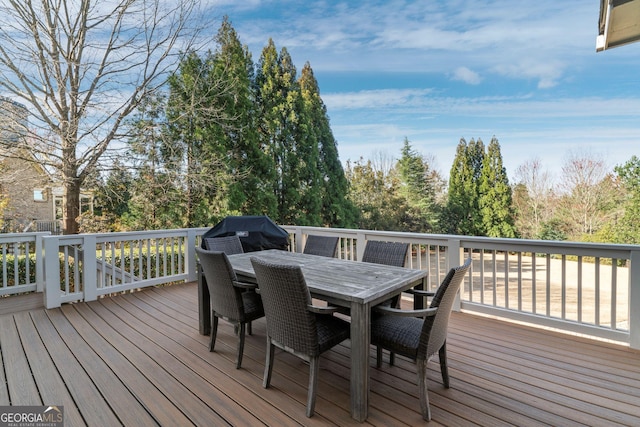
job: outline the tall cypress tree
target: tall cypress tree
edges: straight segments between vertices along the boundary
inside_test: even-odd
[[[225,17],[218,32],[216,39],[218,47],[214,55],[214,73],[217,80],[230,82],[229,86],[222,91],[216,99],[225,113],[226,121],[212,123],[212,143],[220,146],[228,172],[234,179],[227,190],[227,201],[229,213],[254,215],[275,213],[276,207],[275,196],[266,185],[274,180],[276,169],[271,158],[262,150],[256,127],[256,111],[253,82],[254,78],[254,65],[247,45],[243,46],[229,20]]]
[[[512,190],[509,184],[506,170],[503,165],[499,142],[497,138],[493,137],[487,148],[487,152],[483,159],[482,172],[480,179],[480,193],[479,204],[482,220],[483,230],[485,235],[491,237],[503,237],[512,238],[516,236],[514,222],[515,224],[512,200]]]
[[[318,84],[308,61],[303,68],[299,80],[300,88],[304,104],[306,121],[304,127],[307,140],[305,144],[305,150],[309,153],[305,160],[305,167],[309,179],[306,183],[307,187],[303,196],[304,201],[310,214],[306,220],[306,225],[323,225],[337,227],[354,227],[357,216],[356,208],[347,197],[348,193],[348,184],[343,167],[339,160],[338,154],[337,143],[331,130],[326,108],[320,96]],[[314,168],[314,161],[318,163]]]
[[[318,110],[319,98],[317,84],[308,61],[303,68],[298,82],[300,90],[302,110],[299,114],[298,133],[296,140],[300,162],[300,197],[298,222],[304,224],[318,226],[322,224],[322,203],[323,191],[320,152],[320,130],[318,126],[321,117]]]
[[[276,202],[273,211],[267,212],[276,222],[280,220],[280,211],[282,180],[281,166],[282,160],[282,144],[278,136],[282,121],[279,109],[284,90],[281,86],[277,50],[274,42],[270,39],[267,45],[263,50],[259,62],[255,81],[256,91],[257,124],[260,145],[264,151],[270,158],[271,163],[274,167],[274,176],[271,182],[267,184],[270,192]]]
[[[281,223],[290,224],[297,224],[300,217],[306,216],[303,207],[303,196],[304,192],[301,186],[303,172],[303,148],[305,141],[302,137],[304,130],[300,127],[306,120],[303,116],[304,112],[302,99],[297,78],[297,70],[287,49],[283,47],[280,51],[278,58],[282,95],[278,108],[281,122],[276,137],[278,141],[281,160],[280,166],[282,173],[282,187],[278,198],[279,206],[279,219]]]
[[[482,220],[482,215],[480,211],[480,198],[481,194],[480,185],[483,165],[485,154],[485,148],[483,142],[479,137],[476,141],[472,138],[469,142],[467,149],[467,155],[468,169],[471,173],[471,178],[465,182],[465,191],[470,203],[468,213],[468,234],[482,236],[485,232]]]
[[[301,176],[304,175],[303,160],[300,155],[301,148],[298,144],[302,132],[301,123],[305,123],[303,103],[296,75],[296,69],[286,48],[277,53],[274,42],[270,39],[268,45],[263,49],[256,77],[256,97],[258,109],[258,125],[260,141],[263,148],[271,158],[276,170],[276,177],[271,184],[271,190],[275,197],[277,206],[274,218],[277,222],[288,224],[296,224],[301,213],[302,195],[300,188]]]
[[[467,235],[484,235],[482,220],[479,207],[479,200],[480,192],[479,183],[482,170],[482,164],[484,156],[484,146],[480,138],[477,142],[472,139],[468,144],[462,137],[456,151],[456,155],[451,170],[444,228],[448,233]]]

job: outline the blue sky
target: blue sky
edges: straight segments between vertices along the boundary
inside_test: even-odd
[[[364,158],[398,158],[405,136],[420,153],[435,158],[437,168],[447,177],[460,139],[482,139],[487,145],[494,135],[500,142],[505,166],[511,180],[516,168],[528,159],[539,158],[553,176],[559,178],[563,162],[571,155],[583,154],[604,159],[611,169],[640,153],[640,42],[596,54],[595,47],[599,9],[599,0],[537,0],[515,1],[511,0],[315,1],[224,0],[213,2],[216,18],[215,32],[223,15],[228,15],[242,42],[249,46],[256,63],[269,38],[273,39],[278,49],[286,46],[299,72],[307,61],[311,64],[330,118],[342,162]]]

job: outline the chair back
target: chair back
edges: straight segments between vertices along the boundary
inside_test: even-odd
[[[205,238],[204,241],[206,249],[210,251],[217,251],[226,253],[228,255],[236,254],[244,252],[240,239],[236,234],[231,236]]]
[[[463,265],[450,270],[438,288],[431,302],[430,307],[439,307],[435,316],[426,318],[423,325],[421,342],[418,351],[418,358],[428,358],[432,355],[438,352],[445,342],[447,336],[448,324],[454,301],[459,288],[465,276],[470,269],[472,260],[470,255]]]
[[[317,330],[315,315],[307,309],[312,302],[300,265],[273,264],[258,257],[250,257],[256,277],[264,309],[266,320],[267,335],[280,346],[284,346],[298,353],[311,356],[319,355],[319,350]]]
[[[312,235],[308,235],[307,238],[303,253],[308,254],[324,256],[329,257],[335,257],[336,252],[339,240],[339,237],[329,236]]]
[[[220,316],[239,321],[244,321],[244,310],[243,301],[240,289],[234,286],[237,277],[225,253],[221,251],[212,251],[206,250],[196,247],[196,252],[199,258],[207,284],[209,290],[211,303],[211,309]]]
[[[405,265],[409,245],[408,243],[392,242],[369,240],[366,244],[362,259],[363,262],[368,262],[393,266],[404,267]]]

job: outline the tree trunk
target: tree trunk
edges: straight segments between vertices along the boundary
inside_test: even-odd
[[[77,219],[79,217],[80,195],[80,184],[78,179],[70,179],[65,181],[64,185],[63,206],[63,217],[64,225],[63,234],[77,234],[79,230]]]

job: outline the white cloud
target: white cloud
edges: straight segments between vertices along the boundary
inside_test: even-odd
[[[640,99],[632,97],[605,98],[601,97],[535,97],[530,94],[503,96],[489,96],[467,97],[442,96],[439,92],[432,89],[416,88],[390,89],[368,90],[353,92],[329,93],[321,96],[331,115],[346,110],[372,111],[382,110],[386,117],[394,116],[431,118],[436,117],[513,118],[525,118],[529,121],[562,118],[602,119],[606,117],[640,119]]]
[[[324,102],[329,110],[354,109],[373,109],[388,108],[421,104],[423,97],[429,94],[432,91],[428,89],[403,89],[399,90],[391,89],[382,89],[380,90],[369,90],[356,92],[338,93],[330,93],[322,96]]]
[[[472,85],[476,85],[480,83],[482,79],[479,74],[473,71],[466,67],[458,67],[454,72],[452,76],[453,80],[461,81]]]

